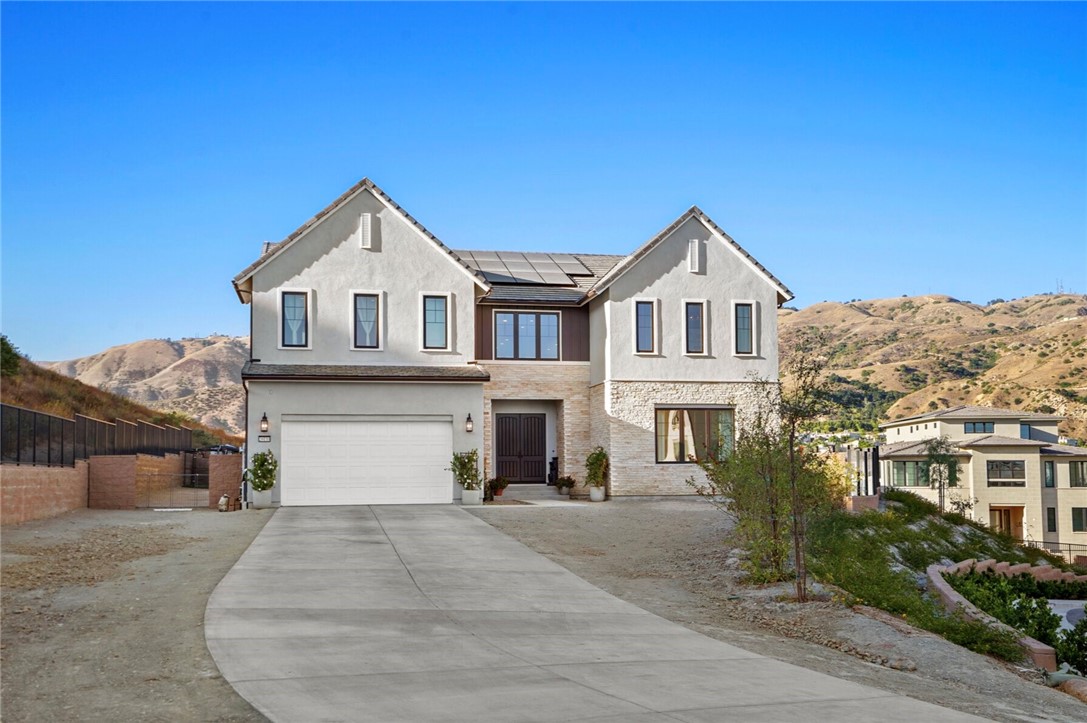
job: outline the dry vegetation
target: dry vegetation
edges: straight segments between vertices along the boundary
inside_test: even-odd
[[[779,316],[783,347],[802,329],[814,327],[824,330],[831,340],[830,369],[858,388],[868,385],[900,397],[883,404],[890,419],[961,404],[977,404],[1068,416],[1060,431],[1072,437],[1087,438],[1087,295],[1035,295],[1010,301],[995,300],[984,306],[939,295],[838,303],[824,301],[799,311],[783,310]]]
[[[168,424],[187,427],[204,433],[203,439],[211,438],[237,444],[242,440],[218,428],[202,424],[182,414],[151,409],[126,398],[93,387],[36,365],[21,358],[16,374],[5,373],[0,388],[0,399],[5,403],[66,418],[79,414],[107,421],[119,418],[131,421],[141,420],[156,424]]]

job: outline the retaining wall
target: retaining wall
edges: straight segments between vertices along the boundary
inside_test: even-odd
[[[83,460],[77,460],[74,467],[53,467],[18,465],[4,465],[0,471],[0,524],[9,525],[53,517],[78,509],[87,508],[89,464]]]

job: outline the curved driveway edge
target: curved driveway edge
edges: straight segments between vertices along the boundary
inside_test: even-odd
[[[453,505],[280,508],[212,594],[204,618],[208,646],[226,681],[272,721],[493,721],[507,723],[518,721],[778,721],[797,720],[966,721],[978,718],[766,658],[688,630],[610,595]]]

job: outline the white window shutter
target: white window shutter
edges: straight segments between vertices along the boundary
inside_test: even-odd
[[[359,231],[360,249],[372,249],[372,213],[360,213]]]
[[[689,271],[692,273],[703,273],[703,244],[701,240],[697,239],[689,239],[689,250],[688,257]]]

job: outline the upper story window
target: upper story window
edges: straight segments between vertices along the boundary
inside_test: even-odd
[[[968,422],[964,423],[964,433],[968,434],[977,433],[994,433],[994,422],[989,422]]]
[[[990,460],[986,462],[988,487],[1025,487],[1025,462],[1021,460]]]
[[[1043,462],[1043,477],[1044,487],[1049,488],[1055,488],[1055,461],[1047,460]]]
[[[1030,425],[1025,423],[1020,423],[1020,438],[1026,440],[1031,440],[1031,429]]]
[[[1070,483],[1070,487],[1087,487],[1087,462],[1083,461],[1074,461],[1069,463]]]
[[[685,315],[685,353],[691,355],[700,355],[706,353],[705,301],[688,301],[684,303]]]
[[[354,338],[353,346],[357,349],[380,349],[381,330],[380,325],[380,295],[376,293],[354,293],[353,298]]]
[[[687,408],[683,409],[656,409],[656,462],[661,463],[692,463],[713,459],[722,460],[732,452],[734,441],[734,411],[730,409]]]
[[[656,353],[657,323],[657,303],[653,300],[635,300],[635,352],[641,354],[651,354]]]
[[[449,314],[449,295],[423,295],[423,350],[446,350],[450,349],[448,324]]]
[[[309,290],[287,291],[281,291],[281,347],[286,348],[309,348]]]
[[[495,312],[495,359],[555,360],[559,358],[559,313],[513,312]]]
[[[754,313],[754,304],[750,302],[734,302],[734,353],[738,355],[749,355],[754,354],[755,344]]]

